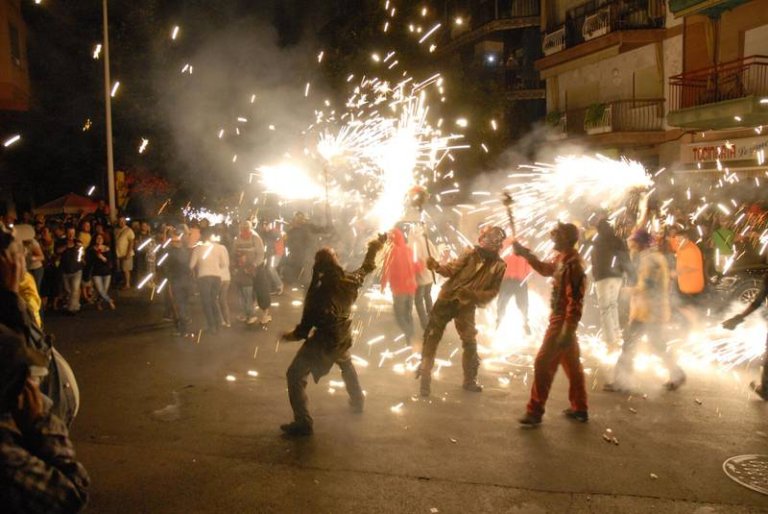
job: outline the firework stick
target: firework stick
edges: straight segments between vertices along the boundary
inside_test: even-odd
[[[503,196],[502,201],[503,205],[505,206],[512,232],[513,239],[517,240],[516,232],[516,228],[512,206],[514,201],[510,193],[506,192],[501,195]]]

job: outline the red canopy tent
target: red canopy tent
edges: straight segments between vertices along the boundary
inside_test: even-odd
[[[60,214],[78,214],[82,212],[89,213],[93,213],[97,207],[97,203],[89,198],[72,193],[65,195],[40,206],[34,209],[35,214],[49,215]]]

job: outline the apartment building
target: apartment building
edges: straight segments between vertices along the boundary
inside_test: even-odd
[[[667,84],[668,78],[682,71],[682,22],[672,16],[663,0],[542,0],[543,57],[535,62],[536,67],[546,81],[547,115],[546,121],[553,129],[552,136],[612,156],[624,155],[641,161],[651,167],[663,165],[661,146],[680,137],[683,130],[665,125]]]
[[[27,36],[27,28],[21,14],[20,0],[0,0],[0,111],[25,111],[29,109],[30,93],[30,85],[26,46]]]
[[[669,7],[675,17],[681,21],[683,29],[682,71],[669,78],[669,105],[668,124],[686,131],[677,148],[670,148],[668,159],[680,161],[677,171],[718,177],[725,171],[742,177],[763,176],[768,169],[765,165],[765,155],[768,144],[768,0],[697,0],[670,0]]]
[[[525,135],[534,123],[541,119],[545,112],[545,87],[534,65],[535,60],[541,55],[540,0],[445,0],[440,7],[441,22],[447,29],[436,52],[437,58],[462,68],[465,74],[479,81],[492,81],[498,86],[497,90],[502,91],[505,99],[505,120],[507,131],[513,139]]]

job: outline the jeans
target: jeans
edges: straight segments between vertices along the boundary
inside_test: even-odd
[[[96,290],[101,299],[108,303],[113,302],[108,293],[111,281],[111,275],[106,275],[102,276],[94,275],[92,278]]]
[[[497,303],[497,325],[501,323],[505,315],[508,304],[512,297],[515,296],[516,304],[522,315],[525,324],[528,324],[528,289],[527,284],[519,280],[507,278],[502,281]]]
[[[250,285],[241,285],[238,287],[239,291],[241,307],[247,320],[251,318],[255,315],[254,303],[253,286],[249,284]]]
[[[230,284],[230,281],[222,281],[220,287],[218,295],[219,302],[219,307],[222,319],[223,322],[229,324],[230,322],[230,313],[228,301],[228,292]]]
[[[668,351],[663,326],[656,323],[648,323],[632,320],[627,327],[621,353],[616,364],[614,383],[621,388],[629,388],[634,366],[634,358],[637,350],[637,346],[643,335],[647,335],[650,348],[655,354],[661,358],[669,373],[671,382],[677,382],[685,378],[685,374],[679,366],[673,353]]]
[[[221,315],[218,302],[218,295],[221,285],[221,281],[220,277],[214,276],[204,276],[198,278],[198,285],[202,306],[206,320],[208,330],[216,333],[221,322]]]
[[[71,312],[78,312],[80,309],[80,300],[82,275],[82,271],[78,271],[74,273],[65,273],[62,275],[64,291],[67,293],[68,299],[67,310]]]
[[[611,344],[615,343],[620,340],[620,328],[618,308],[619,308],[619,296],[623,282],[622,278],[611,277],[603,279],[595,282],[597,296],[604,342]]]
[[[308,410],[308,398],[306,394],[306,388],[311,371],[316,358],[307,341],[298,351],[287,371],[286,375],[290,402],[296,422],[311,426],[313,422]],[[364,397],[357,374],[351,359],[351,355],[348,351],[335,362],[341,369],[342,377],[352,404],[359,405],[363,403]]]
[[[33,277],[39,294],[42,296],[41,290],[41,286],[44,274],[44,266],[33,270],[28,270]]]
[[[414,325],[412,312],[413,308],[414,296],[405,294],[406,295],[393,295],[393,306],[395,318],[398,325],[405,336],[406,342],[409,345],[414,334]]]
[[[415,305],[421,328],[425,330],[428,324],[429,316],[433,306],[432,297],[431,295],[432,283],[422,285],[418,285],[414,299]]]

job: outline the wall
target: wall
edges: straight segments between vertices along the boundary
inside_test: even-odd
[[[0,110],[28,110],[30,88],[28,72],[27,49],[27,32],[26,25],[21,16],[19,0],[0,0]],[[14,25],[18,32],[20,59],[18,63],[14,62],[11,55],[10,32],[10,24]]]
[[[558,75],[560,109],[566,109],[566,90],[567,92],[567,109],[571,109],[585,107],[592,103],[632,98],[633,86],[633,73],[635,73],[636,97],[659,98],[663,95],[663,77],[659,76],[654,45],[647,45],[615,57]]]

